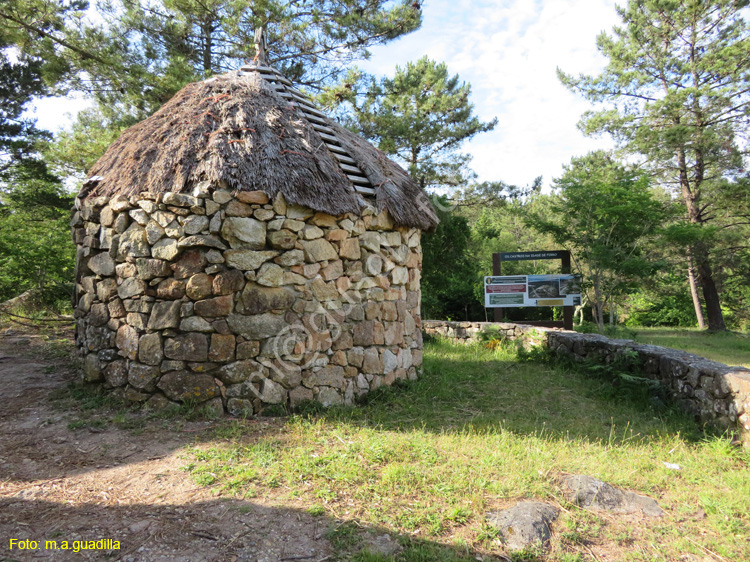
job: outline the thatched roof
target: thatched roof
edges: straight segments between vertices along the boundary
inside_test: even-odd
[[[80,196],[133,195],[143,192],[189,192],[201,181],[222,182],[232,189],[243,191],[262,190],[272,198],[281,192],[287,201],[334,215],[350,212],[359,214],[365,203],[364,197],[373,198],[378,210],[388,209],[397,224],[431,230],[437,225],[438,219],[427,197],[406,172],[373,146],[320,113],[284,79],[268,69],[260,72],[251,67],[201,82],[190,84],[181,90],[154,115],[124,131],[92,168]]]

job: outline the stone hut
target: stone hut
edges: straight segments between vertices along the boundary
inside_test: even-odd
[[[279,73],[269,67],[249,66],[235,72],[186,86],[154,115],[124,132],[92,169],[77,198],[71,225],[77,249],[77,279],[75,301],[78,346],[86,381],[97,382],[128,401],[156,408],[187,402],[238,415],[258,413],[269,405],[294,407],[309,399],[327,405],[352,404],[358,396],[395,380],[417,378],[422,362],[420,305],[421,231],[433,229],[439,221],[428,199],[407,173],[374,147],[321,113]]]

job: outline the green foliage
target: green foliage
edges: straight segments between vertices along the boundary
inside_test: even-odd
[[[187,83],[240,67],[256,55],[254,34],[263,27],[268,48],[267,63],[275,66],[295,82],[317,89],[334,80],[351,61],[369,57],[369,47],[384,44],[421,26],[421,10],[418,3],[405,0],[264,0],[260,1],[240,0],[107,0],[96,4],[96,16],[87,16],[88,2],[82,0],[7,0],[0,9],[0,27],[5,28],[5,44],[16,46],[23,55],[39,62],[44,81],[59,93],[73,90],[85,92],[96,102],[95,121],[90,114],[80,115],[73,131],[64,135],[50,155],[61,159],[60,165],[80,173],[101,155],[103,147],[126,127],[149,116]]]
[[[496,118],[488,122],[483,122],[473,115],[473,105],[469,101],[471,85],[459,82],[458,75],[450,76],[446,65],[431,60],[425,56],[417,61],[407,63],[405,67],[397,67],[393,78],[364,77],[356,71],[349,74],[344,83],[322,97],[322,101],[331,106],[345,100],[351,103],[354,114],[350,124],[357,132],[376,143],[381,150],[396,157],[408,166],[408,171],[421,187],[455,187],[464,185],[474,174],[467,168],[471,156],[457,152],[462,143],[480,133],[492,130],[497,122]],[[358,95],[365,97],[360,103]]]
[[[468,252],[471,233],[467,219],[447,209],[448,202],[444,196],[438,200],[437,211],[440,222],[435,232],[423,234],[422,240],[423,260],[421,285],[422,295],[422,317],[432,319],[465,319],[476,311],[481,305],[474,296],[474,288],[478,276],[476,266]]]
[[[611,302],[633,288],[637,280],[649,275],[655,267],[644,250],[644,242],[655,235],[668,216],[668,209],[655,198],[648,185],[648,179],[636,170],[630,170],[617,163],[606,153],[599,151],[572,160],[561,177],[554,180],[560,196],[551,202],[551,214],[546,215],[536,212],[527,213],[526,224],[541,232],[549,234],[559,244],[571,251],[577,267],[584,277],[584,288],[588,289],[590,301],[594,307],[599,328],[603,331],[603,310],[606,302]]]
[[[655,175],[679,194],[686,222],[701,227],[719,217],[734,214],[734,204],[722,209],[719,186],[722,181],[742,174],[747,151],[746,124],[750,111],[746,98],[746,84],[750,75],[750,28],[744,18],[746,0],[630,0],[626,7],[616,8],[625,26],[614,29],[613,35],[602,33],[597,40],[598,49],[610,62],[599,76],[573,76],[557,71],[563,83],[595,103],[606,103],[608,107],[584,114],[581,129],[588,134],[609,133],[629,153],[641,155]],[[689,246],[701,284],[710,329],[721,330],[725,327],[715,278],[716,260],[712,254],[718,242],[709,239]],[[737,221],[726,221],[728,225],[738,226]]]
[[[40,77],[40,63],[23,57],[15,63],[9,60],[10,53],[3,41],[2,35],[0,35],[0,98],[3,102],[0,106],[0,174],[5,173],[13,162],[32,158],[35,144],[41,139],[47,139],[49,134],[36,128],[33,122],[22,117],[23,110],[32,96],[43,94],[46,89]]]
[[[72,198],[65,191],[59,179],[50,172],[37,153],[39,143],[47,139],[49,134],[34,127],[34,123],[21,117],[31,97],[46,92],[41,75],[43,66],[36,60],[23,56],[15,62],[10,61],[5,29],[0,35],[0,93],[4,103],[0,105],[0,302],[34,288],[38,298],[45,304],[52,304],[68,296],[73,273],[73,251],[67,224]]]
[[[600,383],[595,387],[598,394],[609,399],[631,403],[648,410],[656,412],[665,411],[671,407],[671,400],[660,380],[646,377],[642,375],[640,362],[637,353],[633,350],[622,350],[611,363],[605,364],[595,360],[588,360],[582,363],[574,363],[566,356],[559,356],[555,358],[555,363],[561,367],[574,370],[591,379]]]
[[[71,127],[58,133],[54,142],[49,144],[44,150],[45,159],[53,165],[62,174],[84,178],[86,173],[127,126],[134,124],[133,119],[107,118],[99,107],[85,109],[79,112]]]
[[[494,325],[487,325],[478,335],[479,341],[485,343],[498,341],[498,342],[502,341],[506,339],[505,333],[500,334],[500,329]]]
[[[368,48],[386,43],[421,26],[420,4],[403,0],[321,0],[309,1],[285,0],[239,1],[217,0],[202,1],[190,0],[107,0],[97,5],[97,18],[88,18],[85,13],[89,5],[85,0],[9,0],[0,11],[0,20],[7,29],[11,42],[25,52],[44,61],[49,82],[64,80],[66,84],[96,95],[100,102],[116,102],[150,113],[172,95],[177,88],[194,79],[237,68],[256,55],[254,34],[258,28],[264,28],[268,47],[267,63],[277,66],[295,81],[317,85],[336,76],[346,64],[369,55]]]
[[[10,45],[17,47],[21,52],[22,56],[35,61],[46,84],[52,86],[71,77],[71,69],[79,62],[98,60],[104,62],[102,56],[105,46],[101,44],[98,52],[95,44],[87,39],[87,27],[84,22],[84,14],[90,4],[85,0],[6,0],[0,8],[0,18],[3,41],[3,46]]]
[[[646,292],[641,290],[630,297],[628,305],[629,309],[625,324],[632,327],[643,326],[675,326],[690,327],[695,326],[695,313],[692,300],[689,293],[685,290],[684,286],[680,286],[677,291]]]
[[[479,202],[462,208],[463,213],[470,219],[472,232],[472,251],[481,271],[486,275],[492,274],[492,253],[554,249],[555,243],[550,236],[528,228],[525,217],[530,213],[542,216],[550,216],[550,196],[540,195],[535,188],[527,198],[513,196],[495,205]],[[503,275],[552,273],[559,270],[559,264],[548,260],[503,262]],[[478,287],[479,292],[483,292],[483,287]],[[510,186],[511,192],[517,188]]]
[[[37,157],[36,151],[38,143],[51,137],[48,133],[37,128],[34,121],[23,117],[23,113],[32,98],[46,93],[47,89],[42,79],[42,65],[39,61],[24,55],[19,56],[11,50],[7,30],[0,30],[0,98],[2,102],[0,106],[0,185],[4,186],[18,178],[22,180],[30,180],[55,181],[53,177],[49,175],[45,166]]]
[[[503,252],[550,250],[557,249],[557,243],[547,234],[528,228],[524,217],[532,211],[543,216],[550,216],[551,196],[540,194],[542,177],[537,177],[531,185],[523,188],[493,181],[494,188],[486,185],[472,186],[463,192],[459,207],[461,213],[469,219],[472,232],[470,251],[471,258],[477,265],[479,276],[474,286],[474,294],[477,302],[484,303],[484,288],[482,277],[493,273],[492,253]],[[560,262],[552,260],[502,262],[502,275],[546,274],[560,272]],[[504,310],[504,318],[510,321],[537,320],[550,320],[557,309],[545,307],[528,307],[524,308],[509,308]]]
[[[58,186],[41,185],[33,192],[33,196],[56,198],[68,202],[59,206],[35,205],[24,206],[15,204],[5,193],[0,193],[0,300],[7,300],[32,288],[48,305],[62,299],[69,299],[73,279],[74,263],[74,249],[68,229],[68,211],[71,201]],[[17,192],[23,190],[25,195],[31,192],[23,187],[16,187]]]

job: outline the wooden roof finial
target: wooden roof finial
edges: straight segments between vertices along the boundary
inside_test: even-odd
[[[256,54],[253,60],[253,63],[259,66],[267,66],[267,46],[265,25],[261,25],[256,28],[254,36],[254,41]]]

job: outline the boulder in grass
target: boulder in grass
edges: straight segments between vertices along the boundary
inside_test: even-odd
[[[640,495],[614,487],[598,479],[584,475],[569,475],[563,478],[563,483],[567,490],[568,499],[581,507],[595,511],[606,511],[619,514],[627,514],[640,512],[644,515],[652,517],[659,517],[664,515],[664,511],[660,508],[655,500],[649,497]]]
[[[500,511],[488,514],[488,522],[499,531],[508,550],[517,551],[536,546],[544,546],[551,536],[551,525],[557,518],[559,513],[558,509],[544,502],[530,501],[519,502],[513,507]]]

